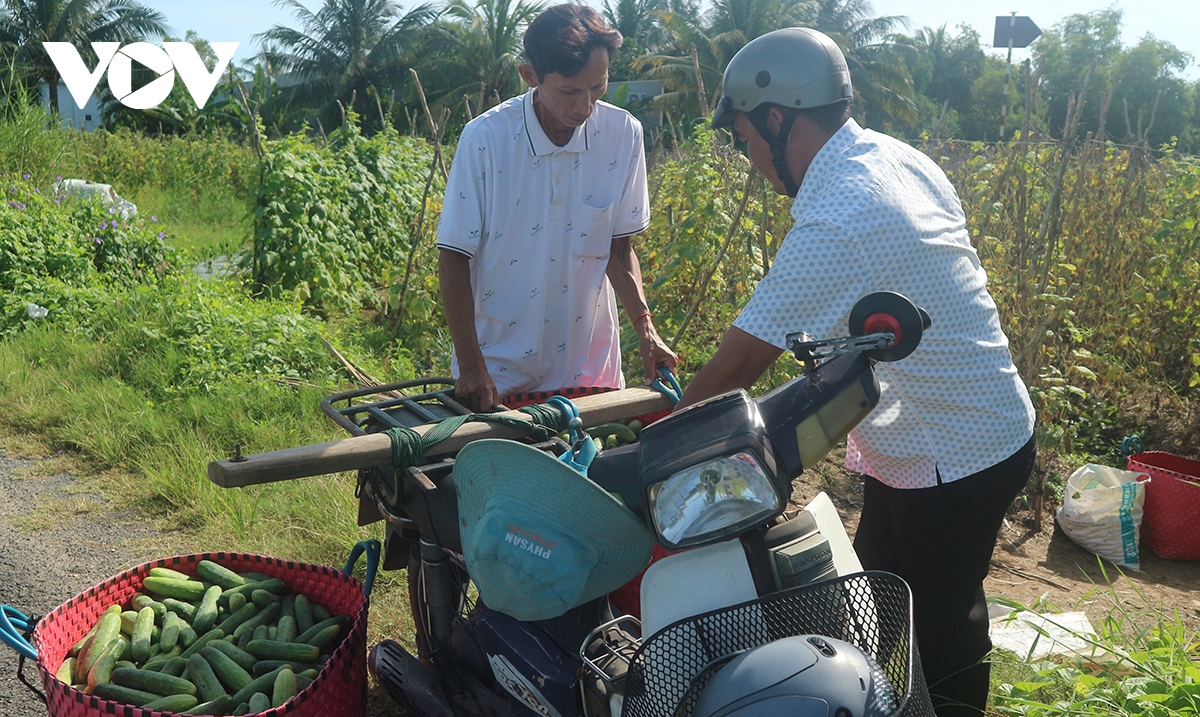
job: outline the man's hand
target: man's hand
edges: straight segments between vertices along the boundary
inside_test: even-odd
[[[468,368],[460,365],[460,374],[455,383],[455,398],[474,413],[493,412],[505,410],[499,402],[500,397],[494,384],[485,366]]]
[[[665,366],[675,372],[678,364],[678,357],[661,339],[652,323],[652,319],[647,315],[635,324],[635,329],[639,336],[639,351],[642,359],[645,376],[644,383],[649,386],[658,377],[658,368]]]

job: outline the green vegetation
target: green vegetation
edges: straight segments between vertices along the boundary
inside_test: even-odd
[[[1111,584],[1096,589],[1095,596],[1106,600],[1109,607],[1095,635],[1072,634],[1087,643],[1094,658],[1056,655],[1034,660],[997,649],[993,655],[992,710],[1002,715],[1037,717],[1100,715],[1171,717],[1196,714],[1200,709],[1200,664],[1196,660],[1195,634],[1186,627],[1178,612],[1167,614],[1142,600],[1140,605],[1119,597]],[[1036,611],[1052,617],[1059,609],[1043,604]],[[1018,611],[1032,608],[1002,600],[1009,607]],[[1047,633],[1039,628],[1037,632],[1048,639]]]
[[[456,1],[440,14],[424,4],[402,15],[390,1],[338,0],[313,13],[290,1],[302,29],[272,28],[273,52],[223,78],[209,107],[191,111],[181,91],[153,112],[106,108],[106,132],[60,131],[28,98],[35,78],[44,76],[30,30],[13,31],[12,1],[0,7],[0,60],[10,69],[0,91],[0,381],[5,424],[75,450],[108,472],[99,480],[108,495],[169,527],[168,539],[182,548],[246,550],[334,565],[351,544],[380,530],[357,528],[352,476],[335,476],[234,490],[219,489],[205,479],[204,464],[235,449],[257,452],[334,439],[340,434],[316,409],[319,399],[355,381],[328,346],[384,381],[448,373],[449,344],[439,310],[434,236],[453,129],[521,88],[515,74],[522,27],[539,6],[504,0]],[[959,192],[1019,367],[1037,402],[1043,467],[1027,498],[1060,501],[1062,464],[1116,461],[1120,437],[1137,431],[1153,446],[1195,453],[1200,422],[1200,164],[1185,154],[1200,151],[1200,85],[1182,80],[1187,58],[1152,36],[1123,48],[1117,10],[1071,16],[1034,45],[1035,63],[1014,72],[1006,121],[995,111],[1006,88],[1002,63],[984,53],[975,32],[928,28],[898,36],[899,18],[876,17],[862,0],[780,1],[718,0],[704,16],[696,3],[622,0],[604,10],[628,35],[627,51],[613,63],[614,79],[661,79],[666,93],[652,102],[668,120],[650,142],[652,225],[637,241],[658,330],[681,355],[685,375],[703,365],[773,259],[791,223],[788,200],[775,196],[726,138],[702,128],[727,60],[752,37],[791,23],[818,27],[841,42],[853,67],[859,120],[913,140],[946,169]],[[1125,670],[1097,673],[1063,663],[1015,659],[1000,672],[995,707],[1004,714],[1108,713],[1194,714],[1194,646],[1176,618],[1128,614],[1119,604],[1101,634]],[[96,204],[55,194],[58,176],[106,182],[141,208],[137,219],[121,221]],[[374,634],[406,635],[404,573],[390,573],[378,586],[372,627]],[[795,375],[795,363],[781,359],[756,389],[762,391]],[[191,271],[197,261],[216,259],[230,268],[205,279]],[[626,366],[634,376],[636,341],[625,326]],[[301,84],[279,88],[275,75],[295,71]]]

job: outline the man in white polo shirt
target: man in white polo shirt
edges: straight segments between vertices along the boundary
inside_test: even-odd
[[[468,123],[461,134],[449,177],[437,237],[442,300],[454,346],[453,367],[457,396],[476,412],[555,392],[573,393],[623,388],[616,297],[637,331],[645,376],[651,380],[658,366],[675,367],[677,359],[656,333],[644,295],[639,264],[629,239],[650,225],[641,124],[627,112],[597,100],[606,92],[609,60],[623,40],[595,11],[579,3],[550,7],[531,23],[523,39],[528,60],[519,70],[530,91],[494,107]]]
[[[885,290],[902,293],[927,310],[933,322],[915,351],[902,361],[875,365],[882,391],[879,405],[850,433],[845,465],[866,475],[864,505],[853,545],[865,568],[899,573],[912,587],[917,644],[938,717],[982,715],[989,690],[987,606],[982,588],[1005,510],[1027,482],[1035,455],[1034,412],[1026,388],[1016,372],[983,269],[967,234],[961,202],[941,168],[905,143],[860,127],[848,116],[852,82],[842,53],[829,37],[809,29],[791,28],[762,35],[741,49],[727,67],[714,127],[730,127],[777,192],[795,197],[791,210],[795,223],[778,250],[773,265],[723,339],[715,356],[693,378],[679,408],[736,387],[750,388],[784,350],[786,333],[803,330],[819,338],[847,335],[850,308],[865,294]]]

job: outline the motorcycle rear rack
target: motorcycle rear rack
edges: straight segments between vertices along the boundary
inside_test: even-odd
[[[457,415],[466,415],[472,412],[454,398],[452,378],[432,377],[352,390],[332,395],[321,401],[321,410],[354,437],[398,427],[413,427]],[[366,397],[380,397],[373,401],[355,402]],[[335,405],[344,402],[344,406]]]

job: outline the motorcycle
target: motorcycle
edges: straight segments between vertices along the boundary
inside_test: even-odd
[[[851,311],[848,337],[818,341],[801,332],[787,336],[787,348],[805,370],[789,382],[755,399],[739,388],[688,407],[642,428],[638,442],[598,452],[585,470],[587,477],[629,508],[669,553],[646,568],[640,587],[641,618],[619,613],[606,595],[591,599],[549,619],[521,620],[493,607],[476,590],[466,562],[454,456],[399,468],[384,459],[380,433],[399,430],[447,424],[445,435],[453,434],[469,412],[454,400],[451,380],[432,379],[335,394],[321,403],[324,412],[375,452],[359,461],[360,524],[386,520],[384,569],[407,569],[417,655],[388,639],[372,650],[369,669],[406,713],[423,717],[504,716],[581,717],[750,717],[773,714],[933,716],[911,625],[911,596],[903,580],[887,573],[863,572],[830,500],[823,494],[799,511],[787,512],[793,479],[818,462],[877,406],[881,389],[872,368],[877,361],[899,361],[914,351],[931,319],[899,293],[879,292],[862,298]],[[290,457],[294,475],[327,472],[340,448],[328,443],[305,458]],[[577,420],[569,443],[554,435],[531,444],[540,452],[569,459],[588,438]],[[241,455],[209,472],[223,486],[262,481],[231,478]]]

